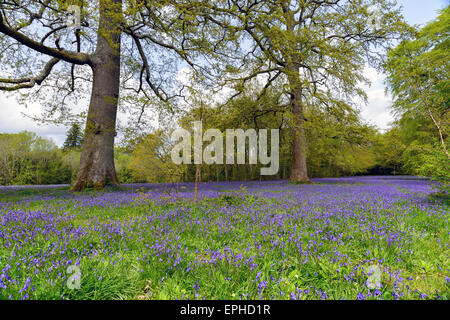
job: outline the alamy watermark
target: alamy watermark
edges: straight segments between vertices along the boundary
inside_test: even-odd
[[[69,15],[66,21],[66,26],[70,28],[79,29],[77,30],[81,29],[81,10],[79,6],[75,5],[71,5],[67,8],[67,13],[68,11]]]
[[[79,289],[81,288],[81,277],[82,275],[81,270],[78,266],[74,265],[70,265],[67,269],[66,272],[72,275],[68,277],[67,284],[66,282],[67,286],[70,290]]]
[[[226,153],[225,158],[226,164],[246,164],[246,159],[248,155],[248,164],[258,164],[258,159],[260,164],[266,166],[260,169],[261,175],[274,175],[278,173],[279,169],[279,129],[270,129],[270,151],[268,148],[268,129],[261,129],[257,132],[255,129],[249,129],[245,131],[242,129],[227,129],[225,136]],[[202,121],[195,121],[193,126],[194,144],[192,148],[191,133],[187,130],[182,128],[174,130],[172,137],[173,141],[182,140],[175,145],[171,152],[172,161],[176,164],[191,164],[193,159],[193,164],[224,164],[224,144],[223,133],[217,129],[209,129],[202,133]],[[204,149],[203,142],[210,142]],[[235,147],[236,140],[237,150]]]
[[[370,289],[380,289],[381,287],[381,270],[378,265],[373,265],[369,267],[368,272],[368,279],[366,282],[367,287]]]
[[[380,9],[373,8],[369,10],[369,17],[368,15],[367,25],[371,28],[375,30],[377,30],[381,29],[382,19],[383,14]]]

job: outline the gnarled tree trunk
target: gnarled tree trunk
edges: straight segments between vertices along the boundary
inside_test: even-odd
[[[82,153],[76,181],[72,187],[72,191],[83,191],[88,184],[92,183],[95,189],[102,189],[107,182],[119,186],[114,163],[114,141],[116,134],[116,120],[120,80],[120,43],[121,35],[119,27],[119,20],[121,13],[122,0],[116,0],[104,1],[100,0],[100,19],[96,51],[92,57],[93,80],[91,97],[86,124]]]

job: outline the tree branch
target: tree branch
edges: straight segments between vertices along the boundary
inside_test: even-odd
[[[32,39],[20,32],[9,27],[4,23],[4,19],[2,14],[0,12],[0,32],[14,39],[20,43],[36,51],[70,63],[81,65],[87,64],[91,65],[91,60],[90,55],[83,53],[71,52],[73,51],[58,50],[54,48],[48,47],[39,42]]]
[[[16,79],[4,78],[5,79],[0,78],[0,83],[11,84],[17,84],[14,86],[0,86],[0,91],[13,91],[18,90],[24,88],[32,88],[35,84],[40,85],[50,74],[53,67],[61,60],[56,58],[52,58],[52,59],[48,61],[44,68],[37,76],[33,77],[25,77]]]

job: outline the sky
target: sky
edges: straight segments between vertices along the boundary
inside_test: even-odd
[[[36,115],[40,114],[40,108],[38,104],[34,103],[30,103],[28,108],[19,104],[13,95],[0,91],[0,133],[16,133],[25,130],[32,131],[43,137],[52,139],[59,146],[63,145],[68,128],[64,126],[59,126],[47,124],[41,125],[23,115],[23,113],[30,115]],[[368,104],[361,106],[361,115],[363,119],[383,130],[388,128],[393,119],[390,109],[392,99],[389,94],[385,95],[384,75],[371,68],[367,67],[365,73],[372,83],[370,87],[362,87],[366,90],[368,97]],[[403,14],[408,23],[416,25],[423,25],[432,20],[437,16],[438,10],[443,8],[450,3],[450,0],[398,0],[398,3],[403,6]]]

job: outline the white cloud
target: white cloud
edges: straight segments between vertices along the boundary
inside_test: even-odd
[[[364,76],[370,79],[371,85],[360,85],[366,92],[368,99],[368,103],[361,106],[361,115],[363,119],[383,130],[387,129],[394,118],[391,113],[390,108],[392,101],[391,95],[385,93],[385,87],[384,83],[385,75],[381,73],[377,72],[377,70],[371,67],[366,67],[364,71]]]
[[[59,125],[47,124],[41,125],[29,118],[25,117],[22,113],[31,116],[35,116],[40,114],[41,110],[39,105],[32,103],[29,104],[28,108],[19,104],[13,96],[7,96],[5,92],[0,92],[0,133],[15,133],[26,130],[37,133],[40,136],[52,139],[57,145],[61,146],[64,142],[67,129],[65,126]]]

